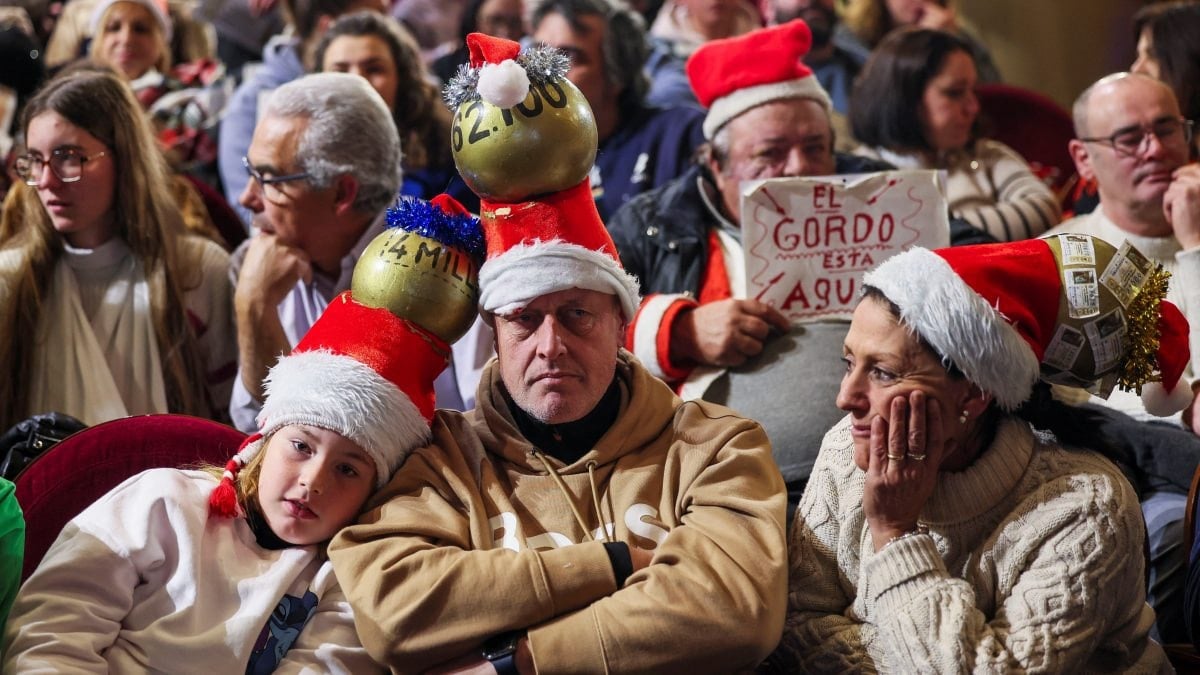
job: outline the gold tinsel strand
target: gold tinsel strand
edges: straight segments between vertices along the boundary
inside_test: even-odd
[[[1166,296],[1170,274],[1159,265],[1149,274],[1141,290],[1131,302],[1127,312],[1126,356],[1118,374],[1118,384],[1123,390],[1134,391],[1140,395],[1142,384],[1151,381],[1159,381],[1161,376],[1157,372],[1157,354],[1160,336],[1158,325],[1160,303]]]

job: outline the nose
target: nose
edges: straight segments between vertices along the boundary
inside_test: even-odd
[[[973,122],[980,111],[980,106],[979,101],[974,90],[969,90],[966,95],[965,102],[966,110]]]
[[[862,376],[852,369],[846,372],[840,384],[835,403],[839,409],[848,412],[862,412],[868,408],[862,385]]]
[[[319,456],[314,456],[307,461],[301,470],[299,482],[302,486],[306,487],[311,494],[321,494],[323,490],[328,469],[325,459]]]
[[[790,149],[786,159],[783,176],[788,177],[797,177],[809,175],[810,169],[809,162],[801,146],[795,146]]]
[[[47,189],[51,187],[56,187],[62,184],[58,176],[52,169],[49,162],[47,161],[42,163],[36,174],[37,178],[37,189]]]
[[[562,355],[565,351],[562,332],[564,328],[553,314],[547,314],[537,329],[537,352],[539,357],[547,359],[554,359]]]
[[[253,177],[248,177],[247,183],[238,200],[240,204],[255,213],[261,213],[263,210],[262,197]]]
[[[1139,149],[1141,157],[1158,157],[1164,154],[1166,150],[1166,146],[1162,138],[1152,131],[1144,131],[1142,141]]]

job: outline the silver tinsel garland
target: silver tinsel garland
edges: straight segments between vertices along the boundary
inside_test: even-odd
[[[521,50],[516,61],[526,72],[532,84],[542,84],[565,76],[570,67],[569,57],[563,52],[555,48],[543,45],[538,45]],[[449,108],[453,111],[463,104],[480,98],[477,88],[480,68],[472,68],[468,63],[460,66],[458,72],[443,88],[443,98]]]

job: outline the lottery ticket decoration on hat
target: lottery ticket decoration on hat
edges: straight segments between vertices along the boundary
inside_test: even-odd
[[[615,245],[597,212],[588,179],[597,152],[597,133],[593,113],[582,93],[565,77],[570,62],[563,52],[542,45],[521,50],[519,43],[474,33],[466,36],[471,59],[447,85],[444,98],[455,113],[452,128],[452,152],[463,180],[481,199],[480,219],[487,245],[487,257],[479,272],[480,306],[485,312],[504,315],[517,311],[539,296],[573,287],[617,295],[626,319],[632,319],[640,302],[638,281],[622,269]]]
[[[708,41],[689,57],[686,67],[688,78],[700,104],[708,111],[703,124],[705,138],[711,141],[721,127],[729,121],[748,110],[772,101],[791,98],[806,98],[816,101],[828,112],[832,112],[832,101],[811,70],[802,61],[812,45],[811,31],[803,20],[797,19],[786,23],[757,30],[739,36]]]
[[[351,290],[338,295],[295,347],[270,370],[265,383],[266,400],[258,417],[259,431],[249,437],[227,465],[223,479],[210,498],[211,513],[230,518],[239,512],[234,481],[239,471],[257,455],[270,435],[287,424],[306,424],[333,431],[357,443],[371,457],[377,470],[376,488],[383,486],[412,450],[428,442],[435,404],[434,381],[449,363],[450,343],[463,335],[474,321],[478,299],[478,267],[485,248],[477,220],[447,194],[428,202],[404,197],[387,211],[388,228],[369,244],[354,269]]]
[[[1176,306],[1165,300],[1169,274],[1127,242],[1118,249],[1091,235],[1067,234],[1016,242],[930,250],[915,248],[889,259],[865,276],[864,284],[877,288],[900,309],[901,319],[1006,410],[1014,410],[1030,396],[1036,380],[1081,387],[1105,398],[1115,386],[1140,393],[1149,412],[1162,416],[1178,412],[1191,401],[1191,388],[1180,379],[1189,360],[1188,323]]]

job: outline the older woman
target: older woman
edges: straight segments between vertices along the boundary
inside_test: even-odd
[[[1098,239],[1077,236],[931,251],[916,248],[887,261],[865,278],[867,289],[855,312],[844,346],[846,372],[836,403],[850,414],[827,434],[792,528],[789,621],[774,663],[791,672],[799,665],[812,672],[882,671],[905,672],[1156,670],[1166,667],[1164,652],[1147,636],[1155,617],[1145,601],[1142,549],[1144,530],[1136,494],[1113,463],[1081,444],[1089,442],[1076,414],[1051,401],[1040,379],[1081,384],[1121,375],[1134,386],[1157,366],[1166,387],[1146,385],[1144,392],[1189,389],[1178,381],[1187,357],[1185,320],[1170,303],[1160,302],[1166,281],[1136,251],[1119,254]],[[1101,284],[1087,297],[1079,286],[1117,268],[1137,277],[1130,283]],[[1161,329],[1160,345],[1154,345],[1155,324]]]
[[[155,146],[148,123],[127,84],[113,72],[82,70],[53,79],[27,104],[23,120],[27,152],[15,161],[24,198],[0,220],[0,370],[0,430],[34,413],[60,411],[92,424],[133,414],[176,412],[224,419],[236,366],[236,339],[232,313],[233,291],[228,274],[229,256],[214,242],[186,233],[178,208],[167,190],[168,168]]]
[[[1033,237],[1060,223],[1060,206],[1052,191],[1034,175],[1025,160],[1010,148],[998,142],[976,137],[976,123],[980,110],[974,91],[979,77],[968,45],[961,38],[941,31],[925,29],[899,29],[883,40],[864,66],[852,92],[850,120],[854,136],[865,146],[855,152],[907,168],[941,169],[946,171],[945,192],[951,213],[1004,242]]]

